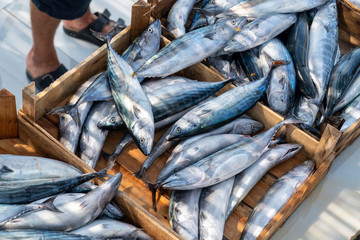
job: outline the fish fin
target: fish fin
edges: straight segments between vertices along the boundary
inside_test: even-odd
[[[135,104],[133,107],[133,112],[136,118],[139,119],[140,119],[140,110]]]
[[[258,48],[256,47],[249,50],[250,51],[258,58],[260,58],[260,53]]]
[[[62,213],[63,213],[62,211],[57,208],[56,207],[53,203],[55,199],[58,196],[53,196],[55,197],[52,197],[43,202],[43,204],[45,204],[44,210],[48,210],[53,212]]]
[[[46,115],[55,114],[59,115],[66,114],[67,114],[71,116],[75,123],[79,128],[81,128],[81,124],[80,117],[77,105],[67,105],[62,107],[60,107],[52,110]]]
[[[148,186],[152,194],[152,198],[153,208],[155,212],[157,212],[156,199],[156,192],[159,186],[157,185],[159,184],[156,184],[148,183]]]
[[[205,17],[206,20],[208,25],[211,25],[212,24],[211,19],[215,18],[214,17],[214,15],[210,12],[200,8],[193,8],[193,10],[194,10],[198,13],[204,17]]]
[[[102,41],[106,41],[109,45],[110,44],[110,40],[115,36],[118,30],[121,26],[116,22],[113,26],[111,30],[109,32],[105,33],[97,32],[90,28],[90,31],[93,36]]]
[[[0,176],[7,173],[13,172],[13,170],[8,167],[9,166],[3,165],[2,166],[0,169]]]
[[[134,173],[133,175],[140,179],[147,179],[146,174],[146,170],[145,168],[141,168],[140,171]]]
[[[205,35],[204,34],[204,38],[206,38],[212,40],[213,40],[214,34],[213,33],[209,33]]]
[[[286,143],[286,131],[282,131],[280,134],[275,140],[271,142],[271,146],[275,145],[276,144]]]
[[[320,136],[320,131],[317,129],[313,127],[306,124],[300,123],[300,126],[304,129],[305,129],[314,134],[318,136]]]
[[[269,55],[265,52],[264,51],[264,55],[267,63],[270,69],[278,66],[286,65],[291,63],[290,61],[284,60],[278,60],[274,59]]]
[[[138,53],[137,51],[136,57],[135,55],[134,61],[136,61],[143,58],[140,50]]]
[[[57,115],[68,114],[69,110],[70,112],[72,108],[76,108],[76,105],[74,104],[72,105],[66,105],[61,107],[55,108],[48,112],[47,115]]]

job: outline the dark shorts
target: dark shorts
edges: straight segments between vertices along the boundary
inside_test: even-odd
[[[77,18],[78,18],[84,15],[88,9],[91,0],[31,0],[40,11],[44,12],[50,16],[58,19],[67,20],[71,20]]]

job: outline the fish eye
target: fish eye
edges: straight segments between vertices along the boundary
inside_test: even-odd
[[[114,123],[115,121],[115,117],[112,117],[110,120],[111,123]]]
[[[236,40],[234,39],[231,40],[232,42],[236,42]]]
[[[153,29],[149,27],[148,30],[148,32],[152,33],[153,31]]]
[[[179,126],[176,130],[176,132],[179,132],[177,133],[181,132],[181,128]]]
[[[175,172],[175,176],[178,177],[181,175],[177,172],[176,174]]]
[[[144,143],[145,142],[145,138],[141,138],[139,139],[140,143]]]
[[[231,24],[235,25],[237,23],[235,22],[237,21],[233,20],[232,19]]]
[[[215,0],[212,0],[211,3],[211,4],[215,4]]]

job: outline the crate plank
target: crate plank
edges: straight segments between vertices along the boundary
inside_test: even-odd
[[[15,96],[5,89],[1,89],[3,90],[0,90],[0,124],[0,139],[13,138],[15,138],[18,134],[17,116],[16,111],[16,107]]]
[[[130,35],[130,41],[132,42],[135,38],[141,34],[146,27],[150,24],[151,6],[151,5],[142,0],[138,0],[135,4],[132,5],[131,19],[132,27]]]

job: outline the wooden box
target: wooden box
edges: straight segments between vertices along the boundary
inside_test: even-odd
[[[23,89],[23,106],[18,115],[19,121],[23,127],[20,133],[24,142],[30,145],[54,158],[70,163],[86,173],[95,171],[80,160],[77,156],[70,152],[61,145],[57,138],[57,120],[44,114],[55,107],[64,105],[73,92],[86,80],[95,74],[106,69],[106,47],[102,46],[86,59],[73,69],[66,73],[49,87],[35,96],[33,83]],[[238,239],[245,223],[253,207],[273,182],[294,166],[308,159],[314,159],[316,163],[316,171],[305,183],[267,227],[262,234],[263,238],[267,239],[274,233],[316,186],[327,173],[335,156],[333,152],[336,142],[340,136],[338,131],[331,126],[327,126],[321,139],[318,140],[310,136],[293,125],[288,125],[286,129],[286,141],[305,145],[303,150],[293,158],[271,170],[254,188],[227,221],[225,231],[225,237],[229,239]],[[158,201],[158,211],[154,212],[152,207],[151,194],[145,183],[133,176],[134,172],[138,171],[146,158],[134,144],[126,148],[124,152],[118,157],[115,167],[111,169],[110,173],[121,171],[124,176],[120,188],[121,192],[116,196],[116,201],[120,207],[136,225],[141,227],[150,235],[157,239],[181,239],[175,232],[170,229],[168,217],[169,192],[162,193]],[[284,118],[263,105],[259,103],[246,113],[256,120],[261,121],[267,130]],[[218,81],[224,79],[221,75],[199,63],[178,73],[188,78],[206,81]],[[130,43],[133,35],[131,27],[129,27],[113,38],[112,42],[114,49],[121,53]],[[160,157],[147,172],[149,182],[153,183],[170,153],[166,152]],[[109,134],[104,146],[103,150],[108,153],[112,152],[124,133],[120,131],[114,131]],[[105,166],[105,159],[101,158],[95,169],[98,170]],[[234,86],[228,85],[217,94],[228,90]],[[155,5],[151,8],[161,12],[160,5]],[[159,138],[163,132],[157,132],[155,141]],[[157,1],[163,3],[167,1]]]
[[[338,15],[339,27],[339,39],[344,42],[353,46],[359,46],[360,44],[360,28],[359,30],[360,22],[360,7],[358,7],[349,1],[347,0],[337,0]]]

